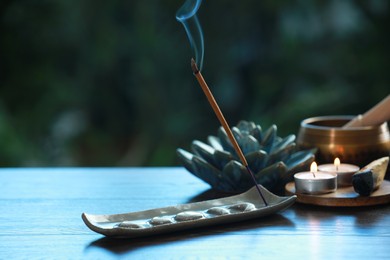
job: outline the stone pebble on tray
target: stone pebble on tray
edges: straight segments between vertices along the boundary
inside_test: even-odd
[[[136,229],[143,228],[145,227],[139,224],[134,223],[129,221],[124,221],[120,223],[116,226],[122,228],[127,228]]]
[[[175,220],[180,222],[181,221],[188,221],[200,219],[204,218],[204,216],[201,212],[191,211],[187,211],[179,213],[175,216]]]
[[[243,212],[245,212],[255,210],[255,208],[254,204],[250,203],[237,203],[239,204],[235,204],[229,207],[229,209],[236,211]]]
[[[214,215],[226,215],[230,213],[231,212],[227,209],[223,207],[213,207],[209,209],[206,212],[206,213]]]
[[[167,217],[155,217],[153,218],[148,222],[153,225],[158,225],[169,224],[173,223],[172,219]]]

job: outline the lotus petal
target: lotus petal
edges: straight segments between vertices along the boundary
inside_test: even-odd
[[[222,144],[223,149],[233,154],[237,157],[237,156],[233,147],[231,143],[229,138],[228,138],[227,134],[223,128],[221,126],[218,131],[218,136],[220,140],[221,146]]]
[[[238,128],[232,128],[232,131],[244,155],[254,151],[260,150],[261,147],[257,140],[251,135],[243,135],[239,132]]]
[[[220,139],[218,137],[210,135],[209,137],[208,135],[208,143],[216,150],[222,151],[224,150],[222,145],[221,144]]]
[[[194,169],[193,167],[192,160],[193,154],[190,153],[180,148],[176,149],[179,160],[180,159],[183,165],[189,172],[194,173]]]
[[[253,136],[249,135],[242,138],[240,145],[241,148],[244,154],[245,155],[249,153],[254,151],[261,150],[261,146],[259,143]]]
[[[236,140],[239,145],[241,141],[244,136],[237,127],[234,127],[231,129],[235,139]]]
[[[281,178],[286,174],[287,170],[287,169],[286,165],[282,162],[278,162],[262,170],[256,174],[255,173],[255,177],[258,183],[271,190],[278,190],[277,188],[280,183],[279,183]]]
[[[251,133],[256,127],[256,126],[254,122],[250,122],[243,120],[241,120],[237,125],[237,127],[241,133],[242,133],[246,135],[252,134]]]
[[[293,135],[288,135],[288,136],[282,139],[276,145],[276,141],[272,149],[271,154],[274,153],[276,153],[288,146],[295,141],[296,138],[295,135],[291,134]]]
[[[260,125],[256,125],[256,127],[251,131],[251,135],[258,140],[259,144],[260,142],[261,144],[263,137],[262,129]]]
[[[302,162],[304,162],[313,157],[314,159],[314,156],[316,149],[311,149],[309,150],[304,150],[293,153],[288,159],[284,161],[289,170],[290,170],[293,168],[294,168]]]
[[[221,172],[210,164],[201,158],[195,155],[192,158],[193,165],[195,172],[192,173],[209,184],[213,187],[217,186],[220,181],[221,177]]]
[[[192,143],[191,147],[194,153],[195,154],[207,161],[209,163],[218,168],[216,161],[214,157],[215,149],[212,147],[204,143],[197,140],[194,140]]]
[[[229,152],[223,151],[215,150],[214,154],[214,158],[216,162],[216,167],[220,170],[222,171],[225,165],[229,163],[230,161],[234,160],[234,158]]]
[[[263,139],[261,143],[262,147],[262,149],[268,153],[270,152],[273,146],[274,141],[276,136],[277,129],[276,125],[272,125],[264,134]]]
[[[273,142],[273,144],[271,148],[272,149],[276,146],[281,142],[282,142],[283,139],[281,137],[275,136],[275,138]]]
[[[243,175],[247,174],[247,170],[242,164],[237,161],[230,161],[224,168],[222,178],[230,183],[232,187],[237,190],[238,188],[239,190],[241,180]]]
[[[287,146],[283,148],[285,149],[281,149],[270,154],[269,156],[269,160],[266,165],[270,165],[278,161],[284,161],[292,154],[295,149],[296,145],[295,143],[291,143]]]
[[[268,155],[265,151],[261,150],[257,150],[257,151],[252,152],[245,155],[246,159],[251,170],[256,173],[263,169],[266,164],[266,163],[268,160]]]
[[[238,184],[240,182],[242,173],[244,173],[247,171],[245,167],[240,163],[236,161],[231,161],[224,167],[223,172],[224,176],[228,176],[233,182],[234,183]]]

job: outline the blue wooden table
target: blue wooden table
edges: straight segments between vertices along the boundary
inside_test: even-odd
[[[109,239],[91,231],[85,226],[81,218],[82,211],[92,214],[107,214],[124,213],[215,198],[223,195],[209,189],[208,185],[197,179],[184,169],[176,168],[0,168],[0,259],[108,259],[115,258],[147,259],[196,258],[230,258],[315,259],[361,259],[390,258],[390,205],[358,208],[332,208],[295,204],[290,208],[280,213],[245,222],[185,231],[152,237],[133,239]]]

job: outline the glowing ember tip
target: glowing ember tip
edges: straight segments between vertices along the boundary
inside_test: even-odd
[[[195,74],[199,73],[199,70],[196,64],[196,62],[192,57],[191,59],[191,67],[193,71],[194,75]]]

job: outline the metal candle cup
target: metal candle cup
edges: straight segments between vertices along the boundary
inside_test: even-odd
[[[337,187],[337,175],[334,173],[325,173],[319,172],[315,173],[315,178],[312,172],[300,172],[294,175],[296,193],[300,193],[311,194],[315,195],[328,193],[336,191]]]
[[[333,173],[337,174],[337,186],[340,187],[351,186],[352,184],[352,178],[353,174],[357,172],[360,168],[358,166],[351,164],[340,163],[340,161],[338,161],[338,166],[336,162],[337,158],[336,159],[334,164],[326,164],[320,165],[319,164],[318,169],[320,172]]]
[[[317,172],[317,166],[316,162],[313,162],[310,167],[310,172],[300,172],[295,174],[294,176],[296,193],[318,194],[321,194],[333,192],[337,189],[337,175],[334,173],[329,173]]]

